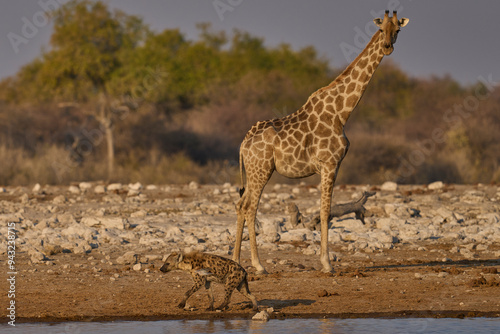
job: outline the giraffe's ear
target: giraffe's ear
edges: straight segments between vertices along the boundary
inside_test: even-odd
[[[409,22],[409,19],[407,18],[401,18],[399,21],[399,26],[402,27],[406,26]]]
[[[376,18],[372,21],[374,22],[376,26],[381,27],[383,20],[379,18]]]

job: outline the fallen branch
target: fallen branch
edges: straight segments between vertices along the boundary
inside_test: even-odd
[[[362,196],[358,200],[351,202],[340,204],[334,204],[331,208],[331,212],[329,217],[329,221],[335,217],[340,217],[354,212],[357,219],[361,220],[365,224],[364,219],[366,210],[364,205],[369,197],[375,195],[375,192],[363,192]],[[319,230],[320,219],[320,215],[318,214],[311,217],[304,217],[300,212],[296,204],[291,202],[288,206],[289,219],[288,221],[291,228],[296,228],[301,225],[312,230]]]

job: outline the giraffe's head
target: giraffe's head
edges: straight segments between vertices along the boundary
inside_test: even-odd
[[[382,33],[383,43],[383,52],[385,55],[389,55],[393,52],[395,43],[399,32],[401,27],[407,26],[409,19],[405,18],[398,20],[396,11],[393,12],[393,16],[389,18],[389,11],[387,10],[385,14],[383,19],[378,18],[374,19],[374,23],[379,27]]]

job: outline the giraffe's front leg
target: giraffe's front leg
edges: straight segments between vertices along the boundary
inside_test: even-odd
[[[237,220],[236,237],[235,244],[233,252],[233,261],[240,263],[240,259],[242,240],[244,226],[245,220],[245,211],[246,211],[242,206],[241,204],[238,204],[237,209]],[[241,203],[243,199],[241,199],[240,202]]]
[[[268,273],[261,263],[259,258],[257,246],[255,226],[255,221],[257,208],[254,209],[253,206],[249,211],[247,219],[247,223],[249,234],[250,245],[251,251],[251,257],[252,265],[256,270],[256,274],[260,275]]]
[[[322,168],[321,177],[321,204],[320,215],[321,237],[321,249],[320,260],[323,267],[322,272],[333,272],[333,268],[330,262],[328,246],[328,235],[329,229],[328,229],[332,198],[334,184],[337,172],[337,166],[326,166]]]

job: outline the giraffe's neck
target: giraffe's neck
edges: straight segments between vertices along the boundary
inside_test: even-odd
[[[309,100],[315,105],[320,101],[323,103],[324,112],[332,113],[335,118],[336,115],[343,126],[347,121],[352,111],[357,105],[363,94],[376,69],[384,56],[382,49],[383,39],[380,31],[377,31],[365,48],[358,56],[333,82],[317,91],[310,96]]]

